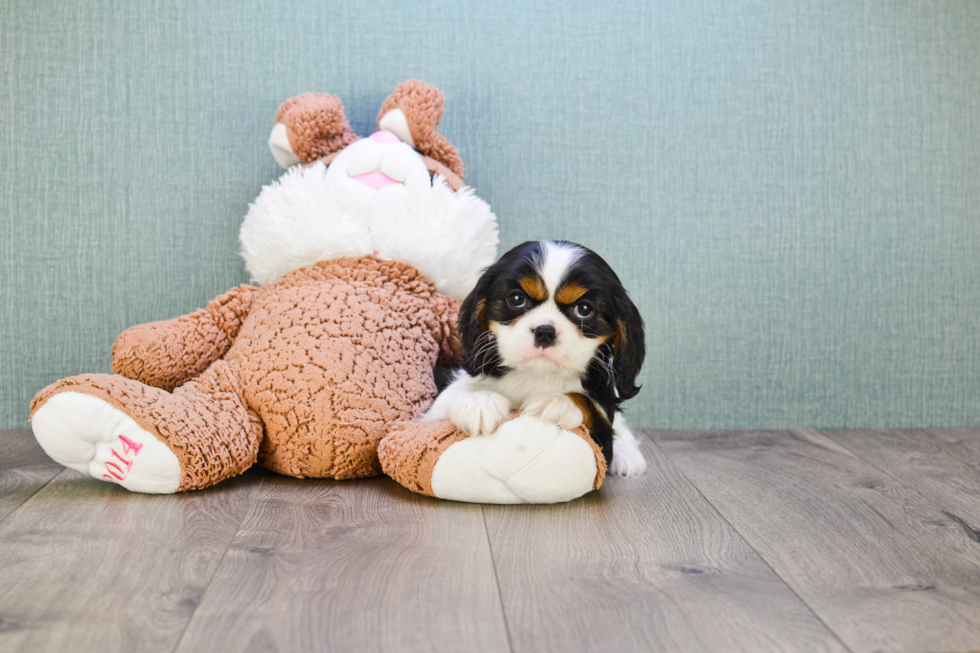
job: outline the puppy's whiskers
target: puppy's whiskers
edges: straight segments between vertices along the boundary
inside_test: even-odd
[[[478,357],[486,353],[491,348],[494,346],[494,338],[492,332],[487,331],[482,333],[476,341],[476,349],[473,354],[474,357]]]
[[[561,405],[555,408],[562,415],[577,411],[590,418],[589,435],[610,464],[617,431],[613,427],[623,401],[633,398],[640,389],[634,383],[644,357],[643,320],[614,271],[594,252],[576,244],[559,241],[542,241],[520,244],[487,269],[459,308],[459,332],[467,349],[462,372],[432,407],[428,417],[446,417],[449,405],[497,414],[501,405],[519,408],[532,399],[550,396]],[[642,454],[632,445],[635,456],[625,467],[632,471],[637,455],[642,464]],[[470,415],[459,418],[470,426],[483,417]],[[632,441],[632,436],[621,423],[618,427]],[[470,395],[464,404],[455,403],[464,395]],[[576,396],[586,403],[580,405],[569,397]]]
[[[600,356],[595,359],[599,366],[605,373],[610,383],[614,383],[614,377],[613,362],[612,358],[607,358],[604,356]]]
[[[476,339],[475,344],[476,348],[471,356],[475,360],[481,361],[480,366],[482,368],[492,367],[499,362],[499,353],[496,347],[496,342],[494,334],[489,331],[485,331]],[[491,356],[485,356],[490,352]]]

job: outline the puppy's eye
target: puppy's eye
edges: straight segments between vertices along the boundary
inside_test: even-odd
[[[507,299],[508,303],[511,307],[516,309],[520,309],[526,307],[527,299],[524,293],[515,291],[509,295]]]
[[[579,302],[573,309],[573,315],[579,319],[587,319],[591,317],[594,311],[593,307],[588,302]]]

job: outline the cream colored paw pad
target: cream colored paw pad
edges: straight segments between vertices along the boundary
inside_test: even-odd
[[[471,436],[449,446],[433,467],[431,481],[432,492],[436,497],[466,502],[508,504],[533,503],[558,503],[578,498],[593,489],[598,471],[595,453],[589,444],[580,436],[535,416],[523,415],[501,425],[493,435]]]
[[[115,483],[131,491],[160,494],[176,492],[180,483],[181,473],[179,461],[171,450],[127,415],[101,399],[77,392],[62,392],[51,397],[32,417],[32,426],[36,439],[48,455],[58,463],[97,479]]]

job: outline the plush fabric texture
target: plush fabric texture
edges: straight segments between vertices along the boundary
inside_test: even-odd
[[[256,414],[245,405],[241,380],[237,369],[223,361],[217,361],[202,374],[170,393],[118,375],[89,374],[63,379],[42,390],[31,404],[32,416],[52,397],[61,392],[75,392],[95,397],[124,412],[141,427],[169,447],[180,461],[181,477],[178,491],[200,489],[243,472],[256,462],[262,435],[262,426]]]
[[[184,480],[181,462],[173,450],[156,435],[143,428],[129,415],[107,401],[105,397],[66,390],[57,392],[47,399],[32,416],[32,427],[36,440],[50,457],[69,468],[100,480],[112,481],[131,491],[155,494],[168,494],[176,492]]]
[[[415,491],[457,500],[514,503],[569,501],[601,485],[606,463],[584,429],[571,433],[533,417],[519,417],[494,437],[468,440],[451,423],[417,425],[412,422],[436,397],[433,367],[456,365],[465,354],[455,325],[460,301],[472,289],[481,270],[496,259],[497,221],[489,206],[462,184],[462,163],[453,147],[436,131],[445,104],[439,90],[418,81],[401,85],[384,105],[399,108],[389,124],[403,135],[357,139],[349,128],[340,101],[328,95],[307,94],[282,103],[268,144],[275,159],[288,170],[259,194],[241,226],[240,241],[247,268],[263,287],[244,285],[223,294],[193,314],[129,328],[112,344],[113,375],[90,374],[63,379],[42,390],[31,404],[35,436],[52,458],[103,480],[117,481],[135,491],[166,492],[205,488],[259,463],[273,471],[298,477],[357,478],[381,473],[380,446],[392,476]],[[118,455],[111,445],[132,435],[156,455],[127,459],[110,475],[105,456]],[[381,189],[361,181],[376,172],[391,181]]]
[[[112,368],[114,373],[169,392],[205,370],[210,364],[225,354],[233,343],[259,289],[252,286],[244,285],[226,293],[211,301],[208,307],[178,318],[135,326],[128,329],[119,336],[111,348]]]
[[[384,115],[395,108],[401,109],[406,118],[416,149],[421,153],[443,164],[461,179],[465,177],[463,163],[456,148],[437,130],[445,109],[445,100],[442,92],[430,84],[417,80],[409,80],[399,85],[393,94],[386,99],[379,112],[377,119],[379,123]]]
[[[353,132],[345,115],[342,102],[332,95],[321,93],[307,93],[286,101],[279,108],[274,122],[283,124],[293,151],[302,162],[311,163],[343,149],[358,139]]]
[[[257,460],[275,472],[300,477],[356,478],[380,473],[377,445],[393,423],[413,419],[430,404],[436,393],[432,368],[456,363],[464,352],[454,331],[458,302],[436,293],[432,284],[411,265],[363,256],[326,261],[294,272],[262,289],[243,287],[214,300],[207,309],[167,322],[141,326],[121,335],[114,348],[118,369],[137,378],[107,375],[84,375],[60,381],[41,391],[31,405],[32,414],[57,392],[70,391],[93,395],[122,410],[172,449],[180,460],[183,474],[179,490],[202,488],[243,471]],[[139,382],[148,381],[169,387],[217,355],[204,372],[170,392]],[[186,357],[175,355],[183,338],[192,344]],[[143,365],[131,363],[141,357]]]
[[[390,433],[382,441],[379,447],[379,459],[384,473],[409,490],[430,496],[434,496],[431,485],[432,470],[442,453],[453,444],[468,436],[447,420],[432,422],[404,422],[393,425]]]
[[[309,167],[293,166],[276,181],[264,187],[249,209],[240,232],[241,252],[253,281],[265,285],[296,269],[335,257],[369,255],[406,262],[421,271],[444,294],[462,300],[473,287],[480,273],[496,259],[498,239],[496,218],[488,204],[467,187],[454,192],[441,177],[430,180],[423,159],[406,144],[379,146],[368,139],[362,139],[335,156],[329,166],[319,162]],[[387,150],[386,156],[415,173],[402,188],[391,188],[365,197],[362,186],[350,179],[344,167],[363,150]]]
[[[442,163],[424,155],[422,159],[430,173],[441,176],[452,191],[458,191],[466,185],[463,179],[454,173]]]
[[[640,398],[627,404],[628,418],[639,429],[882,428],[980,425],[980,2],[758,0],[751,2],[507,0],[468,2],[377,0],[356,3],[171,0],[152,4],[106,0],[75,2],[0,1],[0,99],[0,428],[23,429],[35,391],[66,374],[109,371],[108,348],[125,327],[188,313],[229,288],[249,282],[236,240],[247,201],[281,172],[262,142],[283,99],[309,90],[339,96],[355,133],[372,132],[381,102],[408,76],[434,83],[448,102],[439,129],[460,150],[469,183],[500,218],[502,252],[528,239],[559,238],[585,244],[611,262],[644,316],[650,341]]]
[[[382,440],[378,453],[384,473],[409,490],[430,496],[436,496],[432,487],[432,476],[435,465],[448,448],[469,437],[447,420],[433,422],[405,422],[392,425],[390,434]],[[606,462],[599,448],[589,436],[586,428],[580,427],[571,431],[582,438],[591,448],[595,457],[597,472],[592,489],[600,489],[607,470]]]

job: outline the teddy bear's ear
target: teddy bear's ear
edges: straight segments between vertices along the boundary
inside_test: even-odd
[[[462,178],[457,175],[442,163],[424,154],[421,157],[430,175],[441,175],[445,180],[450,189],[455,192],[460,190],[466,185]]]
[[[312,163],[340,151],[358,139],[345,116],[342,102],[332,95],[307,93],[286,101],[278,109],[273,130],[269,142],[270,151],[283,168],[287,168],[297,163]]]
[[[392,132],[419,152],[442,164],[461,180],[464,176],[464,166],[456,148],[438,131],[438,126],[446,108],[443,94],[434,86],[418,80],[409,80],[399,85],[393,94],[385,100],[378,115],[378,127]]]

